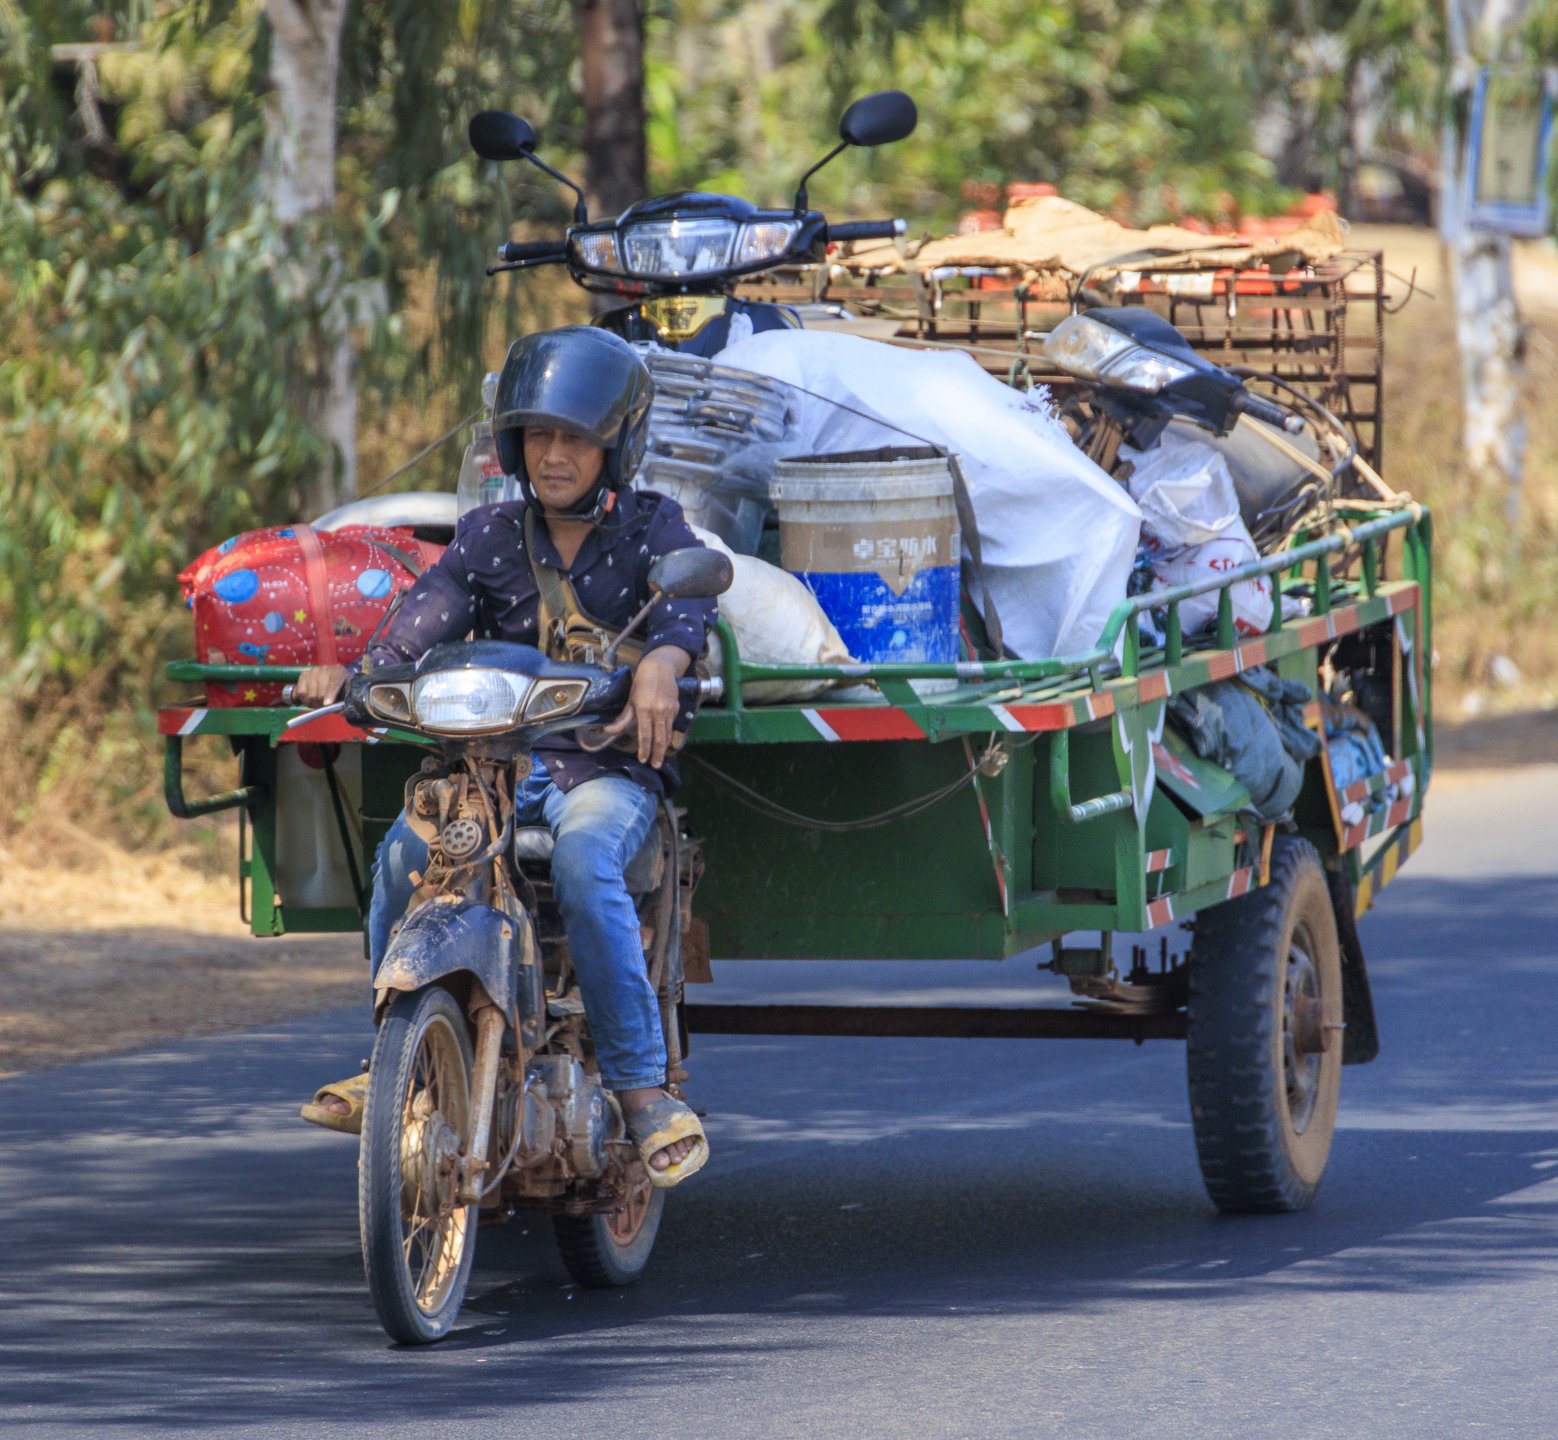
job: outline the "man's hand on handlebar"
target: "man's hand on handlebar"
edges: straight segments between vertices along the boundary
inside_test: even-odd
[[[338,665],[309,667],[304,669],[292,688],[292,704],[312,709],[335,703],[342,695],[351,672],[346,667]]]
[[[638,760],[657,768],[663,763],[670,743],[674,722],[681,702],[676,682],[692,664],[692,657],[677,646],[660,646],[645,655],[637,667],[629,700],[623,711],[602,733],[612,739],[637,727]]]

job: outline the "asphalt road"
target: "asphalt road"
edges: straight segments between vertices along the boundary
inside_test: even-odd
[[[1345,1071],[1339,1137],[1317,1206],[1298,1217],[1219,1219],[1201,1191],[1186,1114],[1182,1047],[1172,1043],[704,1039],[693,1072],[716,1152],[704,1174],[672,1198],[650,1276],[632,1292],[584,1292],[567,1283],[544,1224],[484,1231],[461,1329],[439,1348],[404,1352],[387,1344],[367,1300],[356,1246],[354,1145],[293,1119],[300,1097],[365,1054],[370,1030],[355,1011],[0,1082],[0,1429],[5,1435],[744,1436],[1385,1437],[1558,1436],[1558,1060],[1552,1036],[1558,1019],[1558,768],[1432,798],[1426,844],[1363,925],[1386,1049],[1378,1063]],[[906,1003],[933,989],[989,1004],[1033,998],[1032,964],[911,966],[748,966],[716,987],[722,997],[804,992],[836,1001],[884,987]]]

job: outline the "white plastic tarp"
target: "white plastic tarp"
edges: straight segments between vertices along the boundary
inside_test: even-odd
[[[985,576],[1010,652],[1028,660],[1087,651],[1096,644],[1111,611],[1124,597],[1138,542],[1141,514],[1126,492],[1075,446],[1039,396],[1028,396],[987,375],[971,357],[957,352],[917,351],[852,336],[777,329],[739,340],[713,357],[718,363],[767,375],[797,388],[796,416],[784,448],[788,454],[821,454],[930,443],[958,454],[977,521]]]

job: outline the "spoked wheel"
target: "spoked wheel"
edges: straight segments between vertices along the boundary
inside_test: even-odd
[[[453,1326],[463,1300],[474,1253],[477,1206],[456,1204],[462,1138],[469,1130],[472,1053],[465,1017],[452,995],[439,987],[397,996],[382,1019],[372,1057],[359,1164],[359,1220],[367,1283],[382,1325],[392,1338],[404,1344],[425,1344],[442,1338]]]
[[[621,1207],[616,1212],[579,1216],[553,1216],[554,1232],[565,1267],[577,1283],[588,1288],[609,1288],[627,1285],[639,1279],[646,1267],[658,1232],[666,1191],[652,1188],[640,1164],[633,1164],[635,1183]]]
[[[1273,847],[1270,883],[1262,889],[1198,915],[1190,965],[1187,1052],[1193,1126],[1204,1183],[1217,1207],[1227,1213],[1295,1211],[1309,1206],[1324,1174],[1334,1134],[1342,1058],[1342,996],[1340,946],[1324,870],[1316,850],[1304,840],[1279,836]]]

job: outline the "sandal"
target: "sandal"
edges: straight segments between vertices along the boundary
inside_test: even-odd
[[[697,1116],[685,1103],[671,1096],[666,1096],[625,1117],[627,1134],[637,1147],[652,1186],[656,1188],[671,1188],[701,1169],[709,1157],[708,1142]],[[689,1139],[697,1142],[686,1158],[663,1169],[652,1166],[650,1160],[655,1153],[676,1142]]]
[[[321,1127],[347,1134],[360,1135],[369,1080],[368,1073],[360,1073],[347,1079],[320,1087],[312,1101],[303,1105],[299,1112],[302,1118]],[[323,1105],[325,1098],[335,1098],[349,1106],[345,1114]]]

